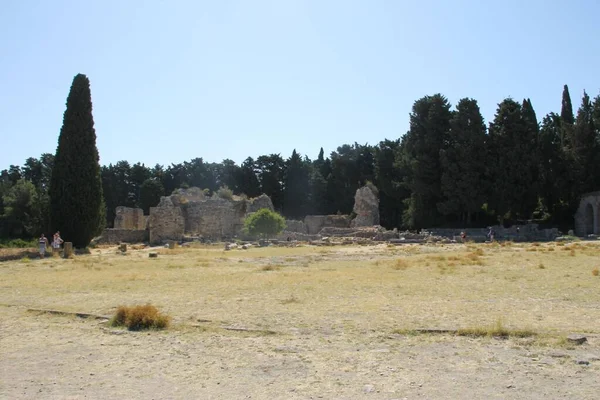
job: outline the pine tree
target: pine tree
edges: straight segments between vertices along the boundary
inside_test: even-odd
[[[597,161],[600,148],[597,138],[596,128],[594,122],[594,109],[589,97],[584,90],[581,106],[578,110],[577,115],[573,129],[570,152],[572,165],[574,189],[572,202],[577,202],[582,194],[596,190],[597,179],[596,174],[598,167]]]
[[[98,152],[96,145],[96,136],[92,112],[92,105],[89,79],[84,74],[78,74],[74,78],[67,100],[62,126],[59,137],[54,166],[52,173],[49,195],[51,200],[51,221],[53,230],[60,230],[63,238],[79,248],[86,247],[94,236],[100,233],[105,223],[105,208],[104,204]]]

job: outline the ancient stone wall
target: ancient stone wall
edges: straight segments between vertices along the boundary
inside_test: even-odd
[[[269,196],[263,194],[255,198],[246,200],[247,202],[247,208],[246,212],[249,214],[257,211],[261,209],[266,208],[274,212],[274,207],[272,202]]]
[[[243,227],[245,217],[250,213],[263,208],[274,209],[270,198],[264,194],[251,200],[236,196],[231,199],[225,199],[217,196],[207,197],[201,189],[194,188],[176,190],[171,196],[162,197],[158,206],[150,208],[150,215],[148,225],[150,232],[150,243],[160,243],[167,240],[180,240],[184,235],[199,236],[209,239],[231,238],[240,234]]]
[[[591,234],[600,235],[600,191],[586,194],[582,196],[578,209],[575,215],[575,235],[583,237]]]
[[[150,208],[150,214],[148,223],[149,233],[149,240],[151,244],[159,244],[167,240],[181,240],[183,237],[185,229],[185,222],[182,210],[179,206],[174,206],[172,202],[167,198],[163,198],[161,201],[162,206]]]
[[[289,232],[293,232],[306,234],[308,231],[306,226],[304,222],[303,221],[293,220],[286,220],[286,226],[285,231]]]
[[[353,227],[366,227],[379,225],[380,221],[379,214],[379,199],[375,188],[368,185],[360,188],[356,191],[353,211],[357,216],[352,220],[351,225]]]
[[[208,238],[215,239],[232,237],[239,233],[243,226],[244,219],[246,214],[246,200],[228,200],[220,198],[211,198],[204,201],[194,201],[186,204],[182,207],[185,223],[185,230],[186,234],[199,235]]]
[[[147,242],[149,239],[149,231],[146,229],[120,229],[110,228],[104,230],[100,238],[96,239],[94,243],[103,244],[118,244],[123,242],[128,243],[138,243]]]
[[[318,234],[322,229],[326,227],[345,228],[349,228],[351,221],[350,216],[346,215],[310,215],[305,217],[304,223],[307,228],[307,233],[310,235]]]
[[[146,229],[146,219],[143,212],[142,208],[132,208],[121,206],[116,207],[114,223],[114,229],[122,229],[141,230]]]

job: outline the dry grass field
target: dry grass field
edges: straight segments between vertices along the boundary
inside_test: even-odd
[[[600,242],[550,243],[507,243],[386,246],[275,247],[225,251],[219,246],[166,249],[135,248],[122,255],[116,247],[93,249],[91,254],[68,259],[25,259],[0,263],[0,398],[96,399],[107,398],[174,399],[326,399],[499,398],[559,398],[598,399],[600,390]],[[130,331],[110,326],[104,318],[79,318],[69,312],[111,317],[119,306],[152,304],[173,320],[165,331]],[[582,345],[571,344],[565,336],[582,332],[589,340]],[[148,258],[149,251],[158,251],[158,258]],[[39,310],[60,311],[57,315]]]

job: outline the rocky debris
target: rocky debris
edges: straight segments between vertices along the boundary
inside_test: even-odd
[[[579,334],[571,334],[567,336],[567,341],[573,343],[577,344],[579,345],[584,343],[587,341],[587,337],[583,335]]]
[[[575,363],[579,365],[588,365],[591,363],[587,360],[582,359],[579,359],[575,360]]]
[[[158,257],[158,253],[156,252],[150,252],[149,254],[149,258],[156,258]]]
[[[365,393],[370,393],[375,391],[375,389],[374,385],[370,384],[366,384],[365,386],[364,384],[363,391]]]
[[[351,221],[351,227],[364,227],[378,225],[380,221],[379,214],[379,200],[377,190],[373,185],[367,185],[360,188],[356,191],[353,211],[357,216]]]

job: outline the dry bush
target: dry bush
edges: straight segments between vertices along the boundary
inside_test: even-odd
[[[539,263],[538,268],[539,269],[545,269],[545,265],[543,263]]]
[[[396,270],[405,270],[411,265],[404,259],[397,259],[392,266],[393,269]]]
[[[281,265],[267,264],[269,265],[266,265],[262,266],[260,270],[265,271],[276,271],[281,269]]]
[[[592,270],[592,275],[595,276],[599,276],[600,274],[600,270],[597,268],[596,268]]]
[[[152,329],[165,329],[169,327],[171,321],[170,317],[160,313],[156,307],[150,304],[145,304],[147,305],[130,307],[124,306],[119,306],[114,316],[110,321],[110,326],[124,326],[133,331]]]

